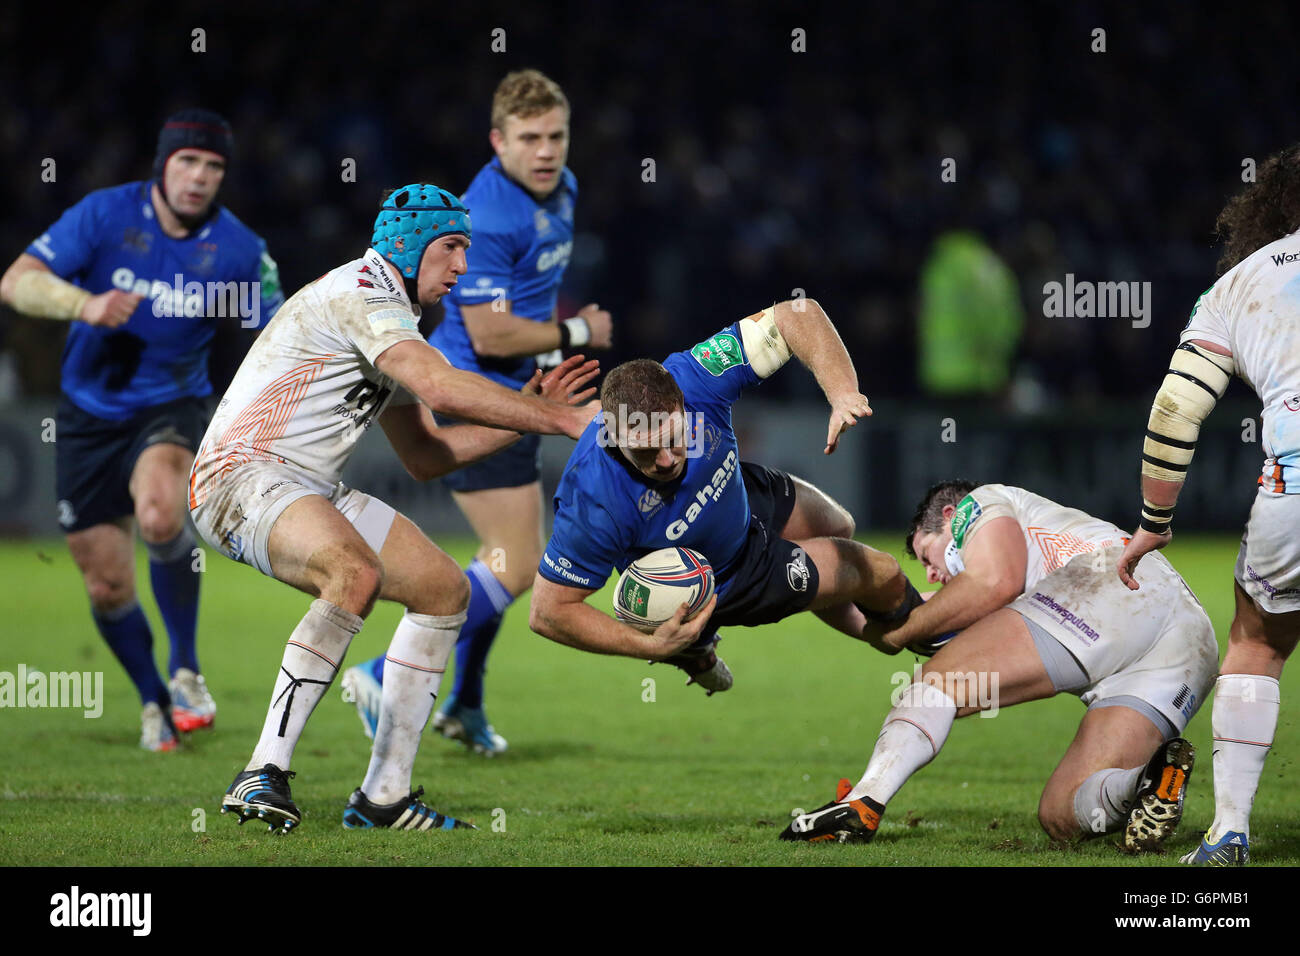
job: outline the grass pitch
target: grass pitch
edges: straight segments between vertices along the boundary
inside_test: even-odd
[[[489,761],[427,734],[413,775],[431,806],[477,822],[480,832],[410,833],[345,831],[340,826],[343,804],[364,773],[370,750],[352,706],[341,703],[337,683],[318,707],[295,756],[294,798],[305,813],[301,828],[283,839],[218,814],[220,797],[255,745],[286,637],[307,607],[308,598],[209,551],[200,620],[200,660],[219,707],[215,729],[192,735],[179,753],[155,755],[137,749],[140,705],[126,677],[93,628],[76,570],[61,540],[0,543],[0,618],[6,622],[0,670],[103,671],[104,713],[96,720],[69,709],[0,709],[0,863],[8,865],[795,865],[1167,866],[1213,818],[1209,706],[1204,706],[1186,733],[1200,750],[1182,828],[1165,857],[1130,858],[1118,851],[1114,835],[1065,850],[1051,846],[1034,819],[1038,795],[1084,713],[1076,698],[1064,696],[957,722],[945,750],[892,800],[877,840],[869,846],[814,846],[777,841],[793,807],[811,808],[830,800],[838,776],[857,778],[865,766],[899,672],[911,671],[912,655],[887,658],[804,615],[765,628],[726,630],[721,650],[737,678],[734,689],[709,699],[672,667],[581,653],[536,637],[527,628],[527,602],[511,607],[491,662],[487,700],[493,723],[510,740],[510,752]],[[1283,710],[1252,820],[1252,859],[1258,865],[1300,865],[1300,799],[1290,775],[1300,669],[1294,665],[1283,677]],[[1182,536],[1167,552],[1205,604],[1223,643],[1231,615],[1231,572],[1237,539]],[[384,650],[400,610],[381,604],[351,648],[348,664]],[[147,588],[147,567],[141,550],[139,575],[160,661],[165,659],[166,638]],[[457,559],[469,558],[470,541],[442,541]],[[877,547],[894,549],[897,536],[868,538]],[[593,601],[608,608],[611,588]]]

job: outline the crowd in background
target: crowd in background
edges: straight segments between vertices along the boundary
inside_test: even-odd
[[[573,106],[571,165],[579,180],[578,232],[562,303],[598,302],[615,316],[616,360],[680,349],[728,322],[802,290],[825,305],[855,357],[867,394],[921,398],[917,366],[918,283],[938,236],[957,227],[977,232],[1017,278],[1025,319],[1013,368],[1034,408],[1086,407],[1115,399],[1147,400],[1196,296],[1214,280],[1213,221],[1227,197],[1242,186],[1243,160],[1260,159],[1294,140],[1294,86],[1265,66],[1290,61],[1297,17],[1285,3],[1261,8],[1248,19],[1220,6],[1081,4],[1002,8],[921,1],[879,10],[860,5],[674,4],[389,5],[283,4],[272,12],[238,6],[102,4],[59,34],[59,44],[33,43],[35,11],[9,12],[0,21],[0,80],[10,93],[0,111],[0,257],[6,264],[86,191],[147,176],[159,123],[173,109],[198,104],[224,112],[235,130],[236,155],[221,199],[267,241],[289,292],[363,250],[382,188],[425,179],[460,192],[491,154],[487,136],[491,92],[505,71],[535,65],[563,84]],[[1151,282],[1150,327],[1121,319],[1044,317],[1043,285],[1071,273],[1084,280]],[[10,371],[10,396],[55,393],[62,329],[0,309],[0,350]],[[791,397],[816,394],[808,376],[780,376],[765,388]],[[45,158],[57,161],[54,182],[41,180]],[[345,181],[346,159],[355,161],[355,181]]]

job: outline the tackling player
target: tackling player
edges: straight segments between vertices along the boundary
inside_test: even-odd
[[[287,830],[301,822],[288,783],[294,748],[314,707],[331,683],[344,654],[377,599],[394,600],[407,608],[387,652],[388,666],[370,767],[344,809],[344,827],[426,829],[467,826],[426,806],[409,789],[414,758],[469,598],[466,576],[413,523],[383,502],[343,485],[338,479],[357,441],[376,420],[412,477],[426,480],[501,449],[521,437],[503,428],[578,435],[595,411],[523,395],[450,366],[417,332],[419,309],[433,306],[463,276],[471,229],[467,210],[455,197],[431,185],[415,184],[396,190],[382,203],[368,251],[305,287],[291,298],[249,351],[207,431],[191,474],[190,510],[203,538],[232,558],[316,597],[288,640],[260,740],[245,770],[237,774],[221,804],[244,820],[257,816]],[[564,397],[596,374],[576,356],[551,373],[543,387],[531,378],[528,389]],[[428,407],[476,424],[436,427]]]
[[[1216,674],[1217,646],[1208,617],[1176,571],[1162,557],[1148,568],[1141,593],[1125,590],[1110,571],[1127,538],[1116,526],[1016,487],[951,481],[932,486],[919,505],[904,547],[923,562],[929,582],[943,585],[899,627],[869,627],[866,638],[891,655],[906,647],[934,655],[888,713],[865,774],[854,787],[842,780],[834,802],[796,817],[781,835],[784,840],[866,842],[874,837],[886,805],[910,777],[941,750],[955,718],[1066,693],[1077,695],[1088,708],[1072,742],[1045,786],[1038,809],[1038,821],[1052,838],[1063,841],[1123,829],[1130,850],[1152,850],[1171,835],[1180,818],[1195,749],[1179,736],[1206,696]]]
[[[607,375],[601,391],[602,414],[587,429],[570,458],[554,498],[555,523],[536,575],[529,626],[547,638],[587,651],[670,661],[710,693],[730,688],[733,675],[714,651],[718,627],[767,624],[807,609],[848,635],[859,639],[870,615],[904,615],[919,598],[892,557],[851,540],[855,522],[846,510],[810,483],[776,470],[741,461],[730,410],[743,391],[773,374],[794,355],[812,371],[831,407],[825,454],[834,452],[842,432],[871,411],[846,350],[826,314],[814,300],[781,303],[735,323],[691,349],[668,356],[663,365],[643,359],[619,365]],[[649,552],[673,545],[695,549],[711,561],[716,577],[716,596],[688,624],[703,635],[680,653],[586,603],[615,567],[620,570]]]
[[[1198,849],[1182,858],[1185,863],[1223,865],[1248,862],[1249,818],[1267,754],[1272,745],[1280,707],[1279,676],[1300,635],[1300,477],[1300,235],[1300,148],[1297,144],[1259,164],[1257,181],[1227,203],[1216,224],[1226,242],[1216,283],[1198,299],[1150,412],[1141,465],[1143,504],[1140,524],[1118,564],[1119,577],[1131,588],[1139,588],[1133,572],[1143,556],[1170,543],[1172,513],[1193,455],[1200,428],[1235,373],[1253,388],[1263,403],[1263,439],[1266,461],[1235,565],[1235,613],[1212,709],[1216,814]]]
[[[265,324],[283,301],[277,271],[263,241],[216,201],[233,149],[231,130],[223,118],[206,110],[188,109],[169,117],[160,132],[151,180],[95,191],[70,208],[10,266],[0,281],[0,299],[21,313],[72,321],[62,359],[61,398],[56,421],[56,487],[59,521],[85,583],[96,627],[135,684],[143,705],[141,747],[159,752],[176,748],[175,730],[188,731],[214,723],[215,705],[198,668],[196,637],[200,574],[192,567],[195,543],[185,518],[185,483],[208,413],[208,353],[219,318],[239,317],[248,326]],[[154,661],[152,632],[136,596],[133,517],[149,552],[151,585],[170,639],[170,687],[162,681]]]
[[[592,303],[558,323],[556,301],[572,247],[577,182],[565,163],[569,142],[569,103],[559,86],[535,69],[508,73],[493,96],[490,138],[496,157],[479,172],[462,198],[473,211],[476,239],[468,258],[469,273],[445,301],[446,316],[428,340],[456,367],[478,373],[514,389],[524,384],[538,366],[555,365],[566,347],[607,349],[611,343],[611,315]],[[486,660],[508,606],[527,591],[540,556],[543,531],[538,437],[530,435],[490,458],[443,478],[481,543],[467,571],[471,592],[468,616],[457,643],[454,687],[434,716],[434,728],[487,757],[506,750],[507,742],[488,722],[482,702]],[[372,736],[384,658],[379,657],[344,673],[344,695],[356,701],[367,734]]]

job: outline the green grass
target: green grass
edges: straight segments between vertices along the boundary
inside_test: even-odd
[[[481,832],[423,834],[343,831],[339,823],[344,802],[364,773],[369,751],[353,709],[332,689],[316,711],[295,756],[294,796],[306,815],[297,833],[273,840],[255,823],[241,828],[217,813],[221,795],[255,744],[285,639],[309,602],[304,596],[210,552],[204,581],[199,654],[219,707],[216,729],[195,735],[181,752],[159,756],[138,750],[139,708],[133,689],[92,626],[78,576],[61,541],[0,543],[0,618],[6,622],[0,670],[104,671],[105,705],[99,720],[71,710],[0,709],[0,863],[12,865],[959,865],[1170,866],[1173,855],[1135,860],[1118,852],[1111,837],[1066,850],[1051,847],[1034,820],[1039,791],[1070,740],[1083,711],[1076,699],[1064,696],[957,723],[943,753],[892,801],[879,838],[870,847],[787,845],[775,839],[793,806],[812,807],[829,800],[836,778],[860,776],[887,708],[892,674],[911,668],[911,655],[886,658],[835,633],[807,614],[761,629],[726,631],[722,650],[736,677],[734,690],[708,699],[673,668],[576,652],[529,633],[526,606],[512,607],[492,659],[488,711],[512,748],[494,761],[470,756],[456,744],[426,735],[414,772],[433,806],[477,821]],[[1282,716],[1252,820],[1252,858],[1260,864],[1300,865],[1300,799],[1285,780],[1297,734],[1292,701],[1299,677],[1294,667],[1284,677]],[[1205,604],[1223,641],[1231,614],[1231,571],[1236,539],[1180,537],[1169,553]],[[1188,728],[1201,753],[1175,851],[1188,847],[1213,815],[1209,707]],[[352,664],[385,648],[399,609],[381,605],[352,646]],[[161,660],[166,642],[145,587]],[[443,541],[456,558],[468,558],[469,541]],[[643,700],[645,678],[656,680],[654,703]],[[890,549],[897,535],[871,541]],[[592,600],[607,607],[609,590]]]

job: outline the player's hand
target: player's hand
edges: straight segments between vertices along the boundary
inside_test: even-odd
[[[849,428],[856,424],[859,418],[870,416],[872,412],[867,397],[858,392],[833,399],[828,427],[827,440],[823,453],[829,455],[836,451],[840,435]]]
[[[589,347],[599,349],[609,349],[612,345],[612,320],[609,312],[601,309],[594,302],[585,306],[576,313],[577,317],[584,318],[590,330]]]
[[[597,391],[595,387],[579,390],[599,374],[599,363],[596,359],[584,361],[584,355],[578,354],[568,358],[544,375],[541,369],[536,370],[530,380],[521,390],[527,394],[539,395],[543,398],[563,404],[580,405],[594,397]]]
[[[599,402],[592,401],[582,405],[560,405],[559,421],[562,433],[575,440],[579,439],[593,418],[602,410]]]
[[[145,296],[114,289],[91,297],[84,304],[80,318],[89,325],[115,328],[127,322]]]
[[[1152,551],[1164,548],[1172,539],[1172,531],[1168,530],[1159,535],[1139,528],[1129,541],[1117,565],[1117,572],[1120,579],[1130,590],[1139,590],[1140,586],[1134,576],[1136,568],[1142,557]]]
[[[674,612],[673,616],[663,623],[650,636],[653,645],[646,655],[650,660],[662,660],[671,657],[698,639],[701,633],[710,620],[716,606],[717,598],[716,592],[705,605],[689,621],[683,620],[689,606],[684,603]]]

